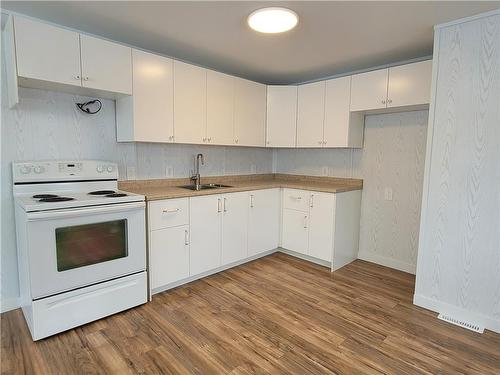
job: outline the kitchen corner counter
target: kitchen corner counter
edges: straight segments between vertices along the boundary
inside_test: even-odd
[[[321,177],[300,175],[278,174],[260,174],[255,175],[213,176],[206,176],[202,177],[202,183],[217,183],[232,186],[225,188],[210,189],[199,191],[194,191],[180,187],[181,186],[191,184],[190,178],[163,179],[119,181],[118,186],[120,190],[127,191],[133,193],[144,195],[147,201],[186,197],[198,196],[275,188],[288,188],[332,193],[337,193],[357,190],[361,190],[363,186],[363,180],[359,179],[328,177]]]

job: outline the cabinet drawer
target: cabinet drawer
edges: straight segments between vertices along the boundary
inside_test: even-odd
[[[149,202],[149,229],[153,230],[189,224],[189,219],[188,198],[183,198],[179,199],[172,199]]]
[[[307,212],[309,211],[310,192],[302,190],[292,189],[283,189],[283,207],[286,209],[292,209]]]

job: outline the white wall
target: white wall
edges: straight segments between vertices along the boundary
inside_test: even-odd
[[[364,148],[359,150],[355,149],[330,149],[326,150],[304,149],[281,149],[277,151],[277,172],[302,174],[323,175],[323,167],[327,167],[329,176],[362,178],[364,182],[362,199],[359,258],[414,273],[416,264],[425,151],[428,111],[414,111],[390,114],[371,115],[366,117]],[[384,192],[386,187],[392,188],[393,196],[392,201],[384,200]]]
[[[416,288],[414,301],[418,305],[483,325],[500,333],[500,10],[495,15],[447,26],[436,30],[435,37],[433,100],[431,105],[429,127],[429,144],[426,159],[426,164]]]
[[[87,115],[80,112],[73,103],[86,99],[64,93],[22,88],[20,90],[21,103],[13,110],[8,109],[4,85],[2,91],[1,138],[1,276],[1,291],[2,311],[17,305],[18,288],[14,217],[13,211],[11,165],[11,161],[54,159],[100,159],[118,162],[120,179],[125,179],[126,166],[135,166],[137,179],[164,178],[167,165],[173,167],[174,177],[187,177],[193,167],[193,158],[199,151],[205,154],[205,164],[202,168],[202,175],[245,174],[251,173],[251,167],[255,164],[257,173],[271,173],[273,160],[272,150],[262,148],[224,147],[212,146],[117,143],[115,132],[115,116],[114,101],[103,100],[103,109],[96,115]]]

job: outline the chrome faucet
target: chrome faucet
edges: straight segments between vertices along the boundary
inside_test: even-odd
[[[195,169],[194,173],[190,178],[194,185],[196,190],[200,189],[201,182],[200,171],[200,161],[202,166],[203,164],[204,166],[204,159],[203,154],[200,153],[196,155],[195,162]]]

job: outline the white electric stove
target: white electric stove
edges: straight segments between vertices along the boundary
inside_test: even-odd
[[[13,188],[16,210],[16,223],[21,301],[24,314],[34,341],[54,334],[146,302],[147,298],[145,207],[144,196],[117,190],[118,171],[115,163],[85,160],[81,161],[50,161],[13,163]]]

